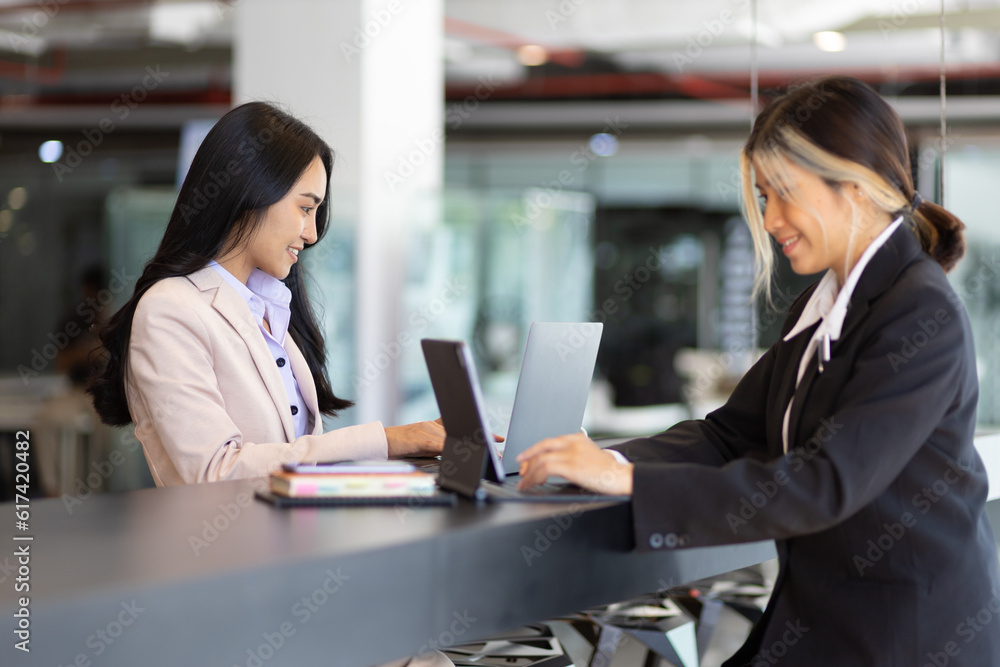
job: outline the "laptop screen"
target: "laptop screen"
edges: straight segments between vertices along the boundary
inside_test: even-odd
[[[573,323],[535,322],[531,326],[518,381],[503,458],[504,472],[515,475],[518,471],[517,455],[541,440],[580,430],[586,408],[603,328],[601,323],[577,322]]]

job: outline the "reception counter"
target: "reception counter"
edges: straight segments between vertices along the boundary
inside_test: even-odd
[[[256,480],[97,495],[70,504],[58,499],[32,501],[28,530],[16,530],[13,504],[0,505],[7,514],[0,535],[0,665],[81,665],[175,665],[361,667],[430,649],[471,641],[527,623],[714,575],[775,557],[772,542],[639,554],[632,549],[629,504],[568,505],[459,503],[456,507],[383,507],[280,510],[252,498]],[[30,633],[29,654],[15,648],[25,617]],[[17,552],[27,549],[26,570],[20,570]]]

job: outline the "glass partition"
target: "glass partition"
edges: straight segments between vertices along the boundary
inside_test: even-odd
[[[105,217],[110,271],[122,277],[121,289],[112,290],[114,297],[109,313],[116,312],[132,296],[135,283],[148,260],[155,254],[165,230],[177,196],[177,189],[170,187],[128,187],[115,188],[105,200]]]
[[[978,423],[985,428],[1000,424],[1000,341],[1000,229],[996,221],[996,207],[989,195],[1000,181],[1000,140],[966,137],[947,151],[945,165],[945,206],[961,218],[966,225],[967,250],[965,259],[948,276],[968,311],[974,333],[980,388]],[[933,191],[933,185],[921,188],[924,193]]]
[[[400,346],[400,424],[436,416],[438,412],[419,344],[420,338],[448,338],[468,341],[472,347],[494,430],[505,434],[528,329],[532,321],[592,321],[593,257],[591,234],[594,217],[594,199],[588,194],[530,188],[521,190],[494,190],[450,189],[444,193],[441,219],[411,227],[406,246],[410,249],[403,299],[402,331],[396,341]]]

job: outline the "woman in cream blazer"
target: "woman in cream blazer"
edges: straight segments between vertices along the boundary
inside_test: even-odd
[[[140,300],[133,320],[126,387],[137,439],[141,442],[154,479],[158,486],[266,475],[281,461],[313,461],[387,458],[386,433],[379,422],[341,428],[324,434],[314,384],[305,358],[289,336],[286,340],[287,360],[299,385],[312,426],[306,435],[295,438],[289,401],[278,368],[244,300],[215,269],[207,267],[187,276],[167,278],[156,283]]]
[[[100,332],[107,364],[87,388],[104,423],[120,426],[133,422],[157,486],[264,476],[286,462],[369,459],[439,454],[445,432],[438,421],[390,427],[375,422],[324,432],[322,419],[353,404],[334,395],[326,372],[324,339],[309,303],[298,255],[322,239],[326,229],[332,151],[309,127],[267,103],[248,103],[229,112],[210,131],[195,156],[157,252],[138,279],[133,296]]]

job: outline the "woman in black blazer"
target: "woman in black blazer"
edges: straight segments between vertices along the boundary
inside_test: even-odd
[[[686,421],[656,436],[631,441],[606,452],[579,434],[541,441],[520,457],[524,487],[556,474],[596,490],[632,494],[634,533],[640,551],[776,539],[781,570],[765,614],[729,665],[980,667],[1000,665],[1000,579],[995,541],[984,511],[988,478],[973,444],[978,389],[972,333],[964,306],[944,276],[965,252],[961,221],[914,192],[903,125],[893,110],[869,85],[837,76],[796,88],[775,101],[758,118],[742,156],[745,204],[758,256],[758,290],[769,296],[773,237],[798,274],[826,273],[791,305],[780,338],[745,375],[726,404],[703,420]]]

